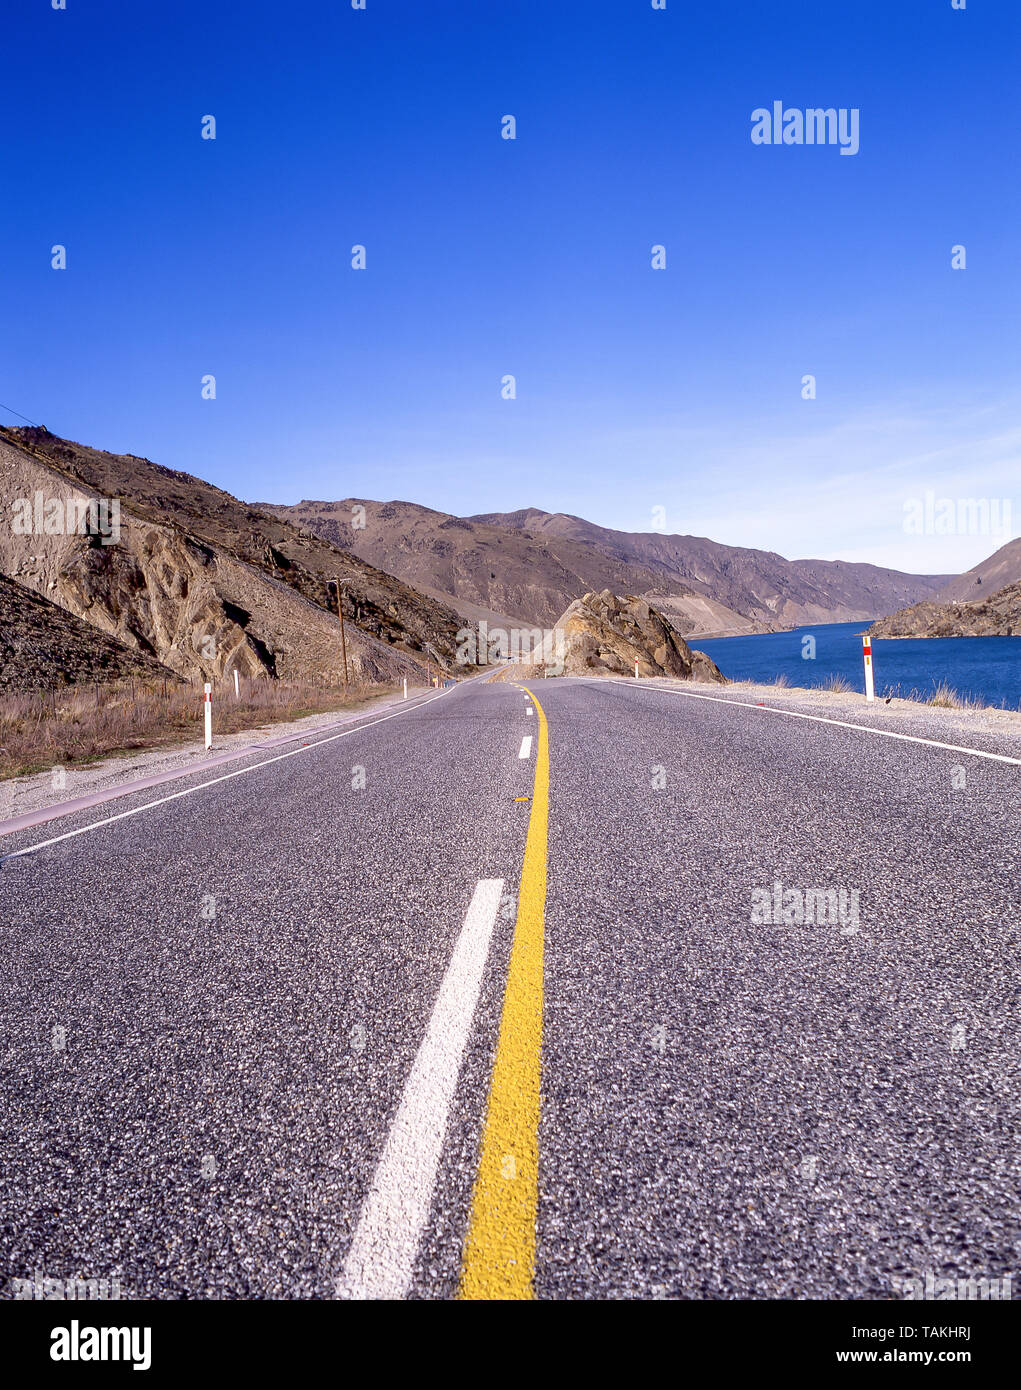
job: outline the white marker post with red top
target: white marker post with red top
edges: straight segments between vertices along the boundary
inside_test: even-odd
[[[863,634],[863,647],[866,697],[867,702],[874,702],[875,696],[871,640],[868,634]]]
[[[207,750],[211,747],[212,737],[211,696],[212,687],[211,683],[207,682],[204,685],[204,721],[205,747]]]

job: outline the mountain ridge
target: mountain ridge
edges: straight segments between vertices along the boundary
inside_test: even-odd
[[[512,616],[519,621],[551,626],[570,602],[588,592],[632,593],[652,601],[683,635],[692,637],[782,630],[810,622],[871,620],[910,603],[932,598],[951,576],[910,575],[861,562],[786,559],[775,552],[732,546],[703,537],[613,531],[567,513],[548,513],[536,508],[460,517],[421,504],[350,497],[336,501],[305,499],[296,504],[254,504],[319,535],[420,587],[460,605],[469,604]]]
[[[1012,584],[1021,582],[1021,538],[1015,538],[1008,541],[985,559],[961,574],[951,579],[935,597],[937,602],[948,602],[958,600],[969,601],[982,598],[984,593],[993,594]]]

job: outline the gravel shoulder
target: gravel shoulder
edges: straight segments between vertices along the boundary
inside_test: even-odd
[[[888,704],[880,697],[870,706],[861,693],[845,694],[813,689],[746,682],[731,682],[724,686],[695,682],[680,682],[661,678],[639,680],[638,685],[677,689],[722,700],[748,703],[836,720],[842,720],[873,728],[1021,757],[1021,712],[995,708],[975,709],[951,709],[895,698]]]

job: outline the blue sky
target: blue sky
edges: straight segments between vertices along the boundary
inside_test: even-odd
[[[665,12],[642,0],[368,0],[362,12],[344,2],[139,5],[136,0],[70,0],[62,13],[37,0],[7,18],[2,91],[6,203],[0,236],[5,331],[0,344],[0,401],[65,436],[192,471],[251,501],[353,496],[407,499],[463,514],[538,505],[625,529],[650,530],[658,506],[668,529],[800,556],[864,559],[932,572],[961,570],[997,548],[1003,537],[905,535],[904,502],[925,495],[1021,500],[1017,99],[1021,6],[1013,0],[840,0],[668,0]],[[788,107],[858,107],[861,148],[752,145],[751,112],[780,99]],[[51,269],[50,247],[67,246],[67,270]],[[967,246],[967,270],[951,270],[953,245]],[[500,139],[503,115],[517,117],[517,140]],[[199,138],[204,115],[217,117],[216,141]],[[351,269],[353,244],[366,245],[367,269]],[[204,374],[216,375],[216,401],[200,398]],[[516,376],[517,400],[501,399],[503,375]],[[666,246],[667,269],[650,268],[654,244]],[[817,399],[802,400],[802,376],[816,376]]]

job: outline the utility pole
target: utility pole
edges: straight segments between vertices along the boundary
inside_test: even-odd
[[[341,639],[344,678],[344,698],[347,699],[348,691],[348,669],[346,651],[346,642],[344,618],[342,606],[342,595],[346,585],[341,585],[340,581],[335,580],[331,582],[335,585],[337,600],[337,609],[339,618]]]

